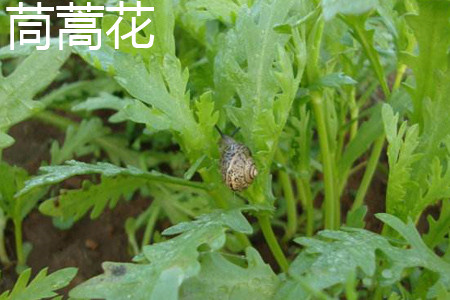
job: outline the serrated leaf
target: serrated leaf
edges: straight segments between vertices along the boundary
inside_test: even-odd
[[[325,20],[330,20],[338,14],[349,15],[359,15],[371,10],[371,9],[375,8],[379,1],[377,0],[359,0],[355,1],[349,0],[322,0],[321,2],[323,13]]]
[[[109,300],[130,298],[138,300],[143,299],[178,299],[178,291],[182,283],[188,279],[199,274],[201,266],[198,260],[200,254],[198,247],[202,245],[208,245],[211,251],[218,250],[224,245],[226,237],[225,232],[227,225],[218,221],[210,222],[201,227],[194,226],[178,236],[170,240],[149,246],[144,247],[143,255],[148,262],[143,264],[103,263],[105,274],[93,278],[78,286],[70,292],[70,297],[103,298]],[[204,219],[211,219],[205,215]]]
[[[110,109],[114,110],[119,111],[127,105],[134,103],[131,98],[120,98],[109,93],[101,92],[98,97],[92,97],[72,107],[72,111],[89,111],[89,112],[101,109]]]
[[[68,285],[75,276],[77,272],[77,268],[67,268],[59,270],[47,276],[47,267],[38,273],[32,281],[28,282],[31,274],[31,269],[28,269],[21,273],[12,291],[3,293],[0,297],[3,300],[37,300],[57,296],[56,291]]]
[[[23,195],[36,188],[55,184],[63,181],[73,176],[80,175],[97,174],[101,174],[106,177],[129,176],[129,177],[140,178],[152,181],[163,183],[179,185],[202,189],[207,189],[207,187],[201,183],[191,182],[183,179],[170,176],[154,171],[152,172],[147,172],[131,166],[127,168],[123,168],[107,163],[88,164],[71,160],[73,161],[67,161],[65,165],[41,167],[40,170],[45,174],[37,176],[26,182],[25,186],[18,194],[18,196]]]
[[[386,212],[394,214],[405,221],[411,210],[413,210],[416,203],[410,199],[405,198],[411,186],[414,182],[412,179],[412,171],[413,163],[417,161],[420,157],[416,150],[419,144],[419,129],[416,124],[408,128],[406,121],[397,130],[398,115],[394,115],[391,107],[387,105],[383,105],[383,118],[386,134],[389,144],[387,153],[389,165],[389,175],[386,199]]]
[[[124,87],[132,96],[150,105],[159,110],[166,115],[166,118],[170,119],[172,115],[176,114],[176,107],[181,105],[177,103],[177,99],[172,98],[170,94],[165,87],[161,73],[157,69],[150,72],[147,69],[145,64],[141,59],[133,58],[133,56],[120,53],[116,53],[114,63],[116,67],[117,71],[116,79],[120,85]],[[177,116],[181,118],[185,116]]]
[[[450,278],[450,265],[427,248],[412,222],[404,223],[399,219],[391,215],[378,213],[377,217],[390,226],[402,236],[409,247],[404,249],[403,244],[393,244],[383,236],[361,229],[344,228],[340,231],[325,230],[318,233],[318,238],[299,238],[294,241],[307,247],[294,261],[291,265],[289,271],[291,278],[285,282],[278,292],[278,300],[282,294],[285,299],[294,299],[300,295],[305,297],[309,294],[320,291],[339,284],[344,285],[351,274],[360,274],[359,278],[377,280],[381,286],[389,286],[401,280],[405,269],[416,267],[422,267],[439,274],[439,279],[434,287],[428,286],[429,297],[433,295],[437,286],[441,283],[448,287]],[[379,259],[387,260],[384,264],[379,264]],[[385,256],[379,256],[381,251]]]
[[[115,75],[114,56],[115,50],[111,46],[104,42],[106,38],[106,35],[102,33],[102,43],[100,49],[93,51],[90,50],[89,46],[77,45],[73,47],[75,53],[79,55],[85,62],[97,69],[106,72],[111,75]]]
[[[343,21],[347,23],[352,30],[351,32],[350,32],[353,36],[360,44],[371,64],[373,70],[376,75],[379,82],[383,91],[385,98],[388,98],[390,94],[390,89],[387,82],[384,68],[381,61],[380,56],[375,46],[375,29],[369,29],[366,27],[366,23],[368,20],[368,14],[359,16],[351,15],[347,15],[342,17]],[[369,1],[358,1],[358,3],[364,3]],[[378,0],[373,0],[373,2],[378,2]]]
[[[411,66],[416,77],[416,90],[414,99],[415,103],[415,115],[417,119],[423,113],[422,108],[424,108],[424,100],[428,97],[435,100],[436,92],[440,90],[437,78],[438,70],[445,70],[447,67],[447,50],[450,44],[450,2],[437,0],[418,0],[419,14],[407,16],[407,20],[412,29],[417,40],[420,55],[411,59]],[[431,36],[429,32],[435,32]]]
[[[180,299],[186,300],[191,299],[228,299],[232,300],[249,299],[271,299],[278,285],[279,280],[268,265],[264,263],[256,250],[252,248],[246,249],[248,267],[244,268],[236,265],[227,260],[221,255],[217,253],[208,254],[201,258],[201,270],[198,275],[188,280],[182,285],[180,293]]]
[[[241,212],[244,209],[235,209],[231,210],[225,211],[220,211],[205,215],[200,216],[197,220],[189,222],[180,223],[171,227],[163,232],[164,235],[173,235],[183,233],[188,231],[197,230],[205,226],[218,225],[224,225],[235,231],[240,232],[247,234],[251,234],[253,231],[251,226]]]
[[[370,109],[370,119],[362,124],[353,140],[348,144],[339,162],[339,170],[343,172],[350,169],[353,163],[366,152],[376,139],[383,134],[384,130],[382,115],[382,105],[379,104]],[[392,94],[389,100],[389,104],[395,112],[401,115],[405,114],[409,108],[411,100],[408,94],[404,91],[399,91]]]
[[[58,71],[70,54],[70,50],[60,51],[57,46],[52,46],[47,51],[40,51],[36,50],[20,64],[12,74],[4,78],[0,78],[0,130],[8,129],[9,127],[22,121],[43,108],[43,104],[32,100],[34,96],[52,82],[58,73]]]
[[[21,221],[34,207],[44,191],[40,189],[35,190],[26,196],[14,196],[18,191],[24,187],[25,182],[29,177],[28,173],[22,168],[11,166],[0,161],[0,207],[8,217],[13,219],[16,221]]]
[[[439,279],[428,291],[427,296],[431,297],[435,296],[437,287],[442,283],[449,291],[450,287],[450,264],[438,256],[428,248],[417,231],[413,222],[410,219],[407,223],[403,223],[400,219],[388,214],[376,214],[377,217],[396,231],[404,238],[411,247],[410,249],[394,252],[390,255],[386,250],[385,252],[394,262],[393,267],[389,269],[393,275],[393,278],[400,277],[404,268],[419,266],[426,268],[438,274],[439,274]],[[387,281],[393,282],[393,279]]]
[[[73,83],[68,83],[64,84],[59,88],[52,91],[48,94],[39,99],[48,106],[51,104],[57,104],[63,102],[67,100],[84,98],[86,96],[91,96],[91,97],[104,93],[111,93],[119,91],[120,87],[115,83],[115,81],[109,78],[98,78],[98,79],[78,81]]]
[[[405,17],[411,27],[418,44],[418,56],[416,51],[412,53],[413,47],[409,47],[409,52],[404,61],[413,69],[415,76],[416,88],[408,88],[413,98],[413,115],[409,118],[418,128],[403,123],[399,130],[391,124],[386,127],[386,131],[389,142],[388,154],[390,169],[387,197],[387,212],[392,213],[405,220],[408,216],[417,221],[423,211],[427,206],[447,197],[450,188],[448,181],[450,175],[444,166],[448,164],[449,158],[447,154],[443,154],[443,145],[450,133],[450,124],[447,112],[450,108],[448,99],[450,74],[448,68],[448,59],[446,50],[450,44],[449,34],[450,2],[434,0],[426,1],[421,0],[416,2],[418,11]],[[433,35],[428,34],[435,31]]]
[[[157,110],[151,108],[136,99],[126,98],[120,98],[108,93],[101,93],[99,97],[90,98],[83,102],[78,104],[71,109],[74,111],[82,111],[80,110],[92,111],[102,109],[110,109],[118,111],[108,119],[110,122],[115,123],[123,122],[129,120],[138,123],[146,124],[150,128],[158,130],[165,130],[170,129],[170,124],[163,114]]]
[[[187,70],[182,71],[180,61],[173,56],[165,55],[162,66],[160,66],[158,61],[152,61],[149,67],[149,72],[144,62],[134,58],[129,55],[119,54],[115,56],[115,65],[117,69],[117,73],[116,80],[134,97],[158,111],[158,119],[154,119],[148,118],[146,123],[152,128],[169,128],[179,134],[182,144],[186,144],[186,149],[198,155],[202,152],[205,145],[204,136],[198,133],[202,131],[200,131],[190,107],[189,98],[185,93],[188,76]],[[133,115],[137,118],[142,119],[140,116]]]
[[[204,20],[212,20],[216,19],[228,25],[232,25],[236,17],[240,8],[240,6],[232,0],[215,0],[211,1],[207,0],[194,0],[192,1],[187,1],[186,6],[189,14],[193,14],[196,18]]]
[[[248,190],[249,198],[254,202],[262,201],[260,195],[265,195],[265,201],[271,202],[273,198],[268,188],[270,177],[269,171],[281,132],[285,125],[302,76],[306,59],[306,49],[304,41],[296,31],[294,57],[286,51],[286,45],[289,40],[289,36],[275,31],[276,25],[285,23],[295,2],[288,0],[277,0],[273,1],[263,0],[255,3],[251,8],[243,7],[239,13],[234,27],[227,32],[224,43],[216,58],[216,86],[218,86],[219,109],[226,108],[227,115],[234,125],[242,128],[240,133],[244,139],[244,143],[250,148],[258,168],[258,176],[255,183]],[[230,106],[223,106],[229,103],[234,95],[240,100],[240,105]],[[293,70],[294,63],[298,63],[297,69]]]
[[[432,249],[434,248],[445,240],[445,236],[450,232],[450,199],[443,199],[442,205],[439,217],[436,221],[432,216],[428,216],[429,229],[427,234],[425,234],[423,238],[426,244]]]
[[[437,157],[432,161],[431,167],[431,173],[428,178],[428,188],[425,193],[422,194],[419,200],[414,204],[414,208],[410,215],[414,216],[418,216],[427,206],[435,204],[441,199],[446,199],[450,198],[450,170],[448,167],[444,172],[444,165],[443,167],[440,161]],[[450,157],[447,155],[447,161],[450,161]]]
[[[5,163],[1,162],[0,165],[0,195],[1,197],[0,206],[7,214],[13,212],[14,210],[15,201],[14,196],[17,191],[23,187],[25,181],[28,177],[27,172],[23,169],[16,167],[11,166]]]
[[[397,137],[397,127],[399,118],[399,114],[394,114],[392,107],[386,104],[383,104],[382,109],[382,115],[385,132],[388,142],[394,142],[396,137]]]
[[[206,138],[210,140],[214,140],[215,134],[214,136],[215,131],[214,127],[217,123],[219,119],[219,112],[215,111],[213,98],[211,92],[206,92],[199,97],[198,101],[196,101],[196,114],[198,121],[199,126],[204,133]]]
[[[122,196],[128,197],[140,187],[147,184],[147,180],[131,177],[119,177],[113,178],[103,178],[100,184],[95,185],[85,181],[82,188],[78,190],[70,190],[68,191],[62,190],[59,196],[49,199],[44,202],[39,206],[39,210],[44,214],[65,219],[72,219],[76,221],[80,219],[92,208],[90,216],[92,220],[96,218],[103,212],[109,202],[109,208],[114,208],[117,203]]]
[[[314,238],[299,238],[294,241],[306,247],[307,251],[304,252],[293,262],[289,272],[299,276],[305,277],[305,281],[315,290],[321,290],[339,283],[345,283],[350,273],[357,268],[360,268],[366,276],[374,276],[376,267],[375,253],[377,249],[389,248],[389,243],[382,237],[373,233],[359,229],[347,229],[350,231],[321,231],[318,236],[326,240],[321,240]],[[305,257],[311,254],[316,257],[310,266],[305,263],[311,260]],[[316,282],[320,275],[321,280]],[[335,242],[328,242],[328,239]]]
[[[69,126],[67,130],[63,146],[61,148],[56,140],[52,145],[50,150],[51,156],[51,161],[53,165],[57,165],[76,156],[83,156],[93,151],[93,149],[89,149],[89,144],[94,141],[94,140],[107,134],[108,130],[102,126],[102,123],[100,119],[91,119],[87,120],[83,120],[80,125],[76,128],[73,126]]]

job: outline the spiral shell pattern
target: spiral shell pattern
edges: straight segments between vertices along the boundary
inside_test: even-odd
[[[258,173],[257,169],[252,157],[249,149],[244,145],[237,142],[229,136],[224,135],[221,142],[221,150],[222,154],[220,163],[222,176],[224,182],[232,191],[241,191],[249,187]]]

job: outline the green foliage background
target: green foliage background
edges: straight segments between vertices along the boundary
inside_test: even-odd
[[[81,284],[70,291],[71,299],[320,299],[324,298],[371,299],[448,299],[450,295],[450,169],[450,94],[450,1],[444,0],[324,0],[320,1],[270,0],[143,0],[142,6],[154,6],[156,11],[143,13],[136,23],[152,20],[137,40],[145,44],[152,33],[156,40],[151,49],[134,49],[129,38],[120,42],[119,51],[105,32],[120,18],[112,13],[99,20],[102,36],[102,48],[95,52],[82,45],[60,51],[54,38],[48,51],[38,51],[28,44],[11,51],[8,45],[0,49],[0,151],[15,144],[8,132],[12,126],[32,118],[66,131],[64,143],[52,142],[49,162],[42,162],[39,174],[29,174],[23,169],[0,161],[0,260],[4,266],[12,263],[4,246],[6,222],[14,222],[18,278],[15,288],[0,295],[0,299],[38,299],[57,296],[55,291],[67,285],[76,274],[76,269],[62,269],[48,275],[45,269],[29,282],[31,271],[25,267],[29,246],[22,241],[22,221],[33,208],[53,218],[55,224],[70,226],[86,215],[96,219],[108,207],[113,208],[121,200],[131,201],[136,192],[149,199],[149,207],[139,216],[124,223],[134,263],[103,262],[104,273]],[[259,170],[254,183],[244,192],[235,194],[223,184],[219,168],[219,134],[213,129],[216,124],[226,133],[241,127],[236,139],[248,146]],[[375,215],[385,225],[379,234],[365,229],[366,198],[377,169],[386,179],[385,213]],[[16,1],[0,1],[0,44],[8,44],[9,17],[4,8],[17,5]],[[279,268],[273,269],[264,261],[251,238],[260,232]],[[428,231],[421,235],[415,228],[427,207],[439,206],[439,217],[428,216]],[[87,178],[79,189],[65,190],[57,186],[69,178],[82,175]],[[64,67],[76,68],[78,58],[88,65],[76,79],[64,73]],[[349,193],[350,178],[360,171],[363,175],[356,189]],[[132,14],[125,14],[119,31],[130,32]],[[157,222],[168,219],[173,226],[160,233]],[[98,117],[97,110],[113,111],[107,122]],[[348,210],[340,205],[349,194],[353,204]],[[93,1],[99,5],[117,5],[116,1]],[[114,123],[124,124],[123,130],[112,130]],[[166,149],[177,145],[178,153],[167,153]],[[138,240],[136,233],[143,228],[144,236]],[[74,122],[71,115],[83,121]]]

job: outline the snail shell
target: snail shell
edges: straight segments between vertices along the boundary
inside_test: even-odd
[[[223,181],[232,191],[241,191],[249,187],[258,173],[249,149],[244,145],[235,141],[232,137],[223,134],[219,131],[222,135],[221,146],[221,155],[222,153],[220,164]]]

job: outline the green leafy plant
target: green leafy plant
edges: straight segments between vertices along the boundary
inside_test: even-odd
[[[41,270],[30,282],[31,269],[24,270],[19,277],[13,289],[5,292],[0,295],[0,299],[4,300],[15,299],[40,299],[52,297],[55,299],[62,299],[62,297],[54,297],[58,295],[55,291],[68,285],[77,272],[76,268],[65,268],[57,271],[47,276],[47,269]]]
[[[93,220],[122,200],[132,203],[137,196],[148,200],[147,207],[124,223],[133,262],[103,262],[104,273],[75,286],[68,294],[74,299],[335,299],[447,299],[450,292],[450,170],[449,78],[450,8],[449,0],[361,1],[228,0],[160,1],[144,0],[142,6],[155,6],[155,12],[143,12],[138,21],[153,20],[138,36],[140,43],[155,35],[155,45],[149,49],[135,49],[129,40],[121,40],[118,51],[106,32],[122,16],[110,13],[101,20],[103,47],[95,53],[83,45],[62,52],[53,47],[44,53],[27,46],[18,51],[1,48],[2,70],[11,72],[0,81],[0,150],[15,143],[9,128],[31,118],[64,131],[64,141],[52,141],[47,162],[42,162],[38,174],[28,175],[25,170],[2,162],[0,166],[0,257],[3,264],[11,263],[4,242],[7,221],[13,220],[18,268],[22,272],[8,299],[25,292],[30,270],[23,271],[27,261],[20,228],[28,213],[35,208],[58,224],[73,225],[88,215]],[[235,139],[249,148],[259,174],[246,191],[232,192],[222,181],[220,137],[214,126],[229,134],[239,127]],[[68,284],[74,275],[73,269],[59,271],[47,277],[44,269],[27,287],[40,290],[35,299],[54,296],[51,292]],[[64,65],[70,71],[74,59],[85,61],[86,67],[79,77],[55,73]],[[384,227],[378,231],[369,217],[376,209],[373,198],[386,209],[375,215]],[[131,31],[131,15],[124,15],[119,30]],[[387,189],[376,192],[371,183],[376,182]],[[79,184],[66,186],[75,178],[81,178]],[[437,213],[429,216],[428,207],[433,207]]]

